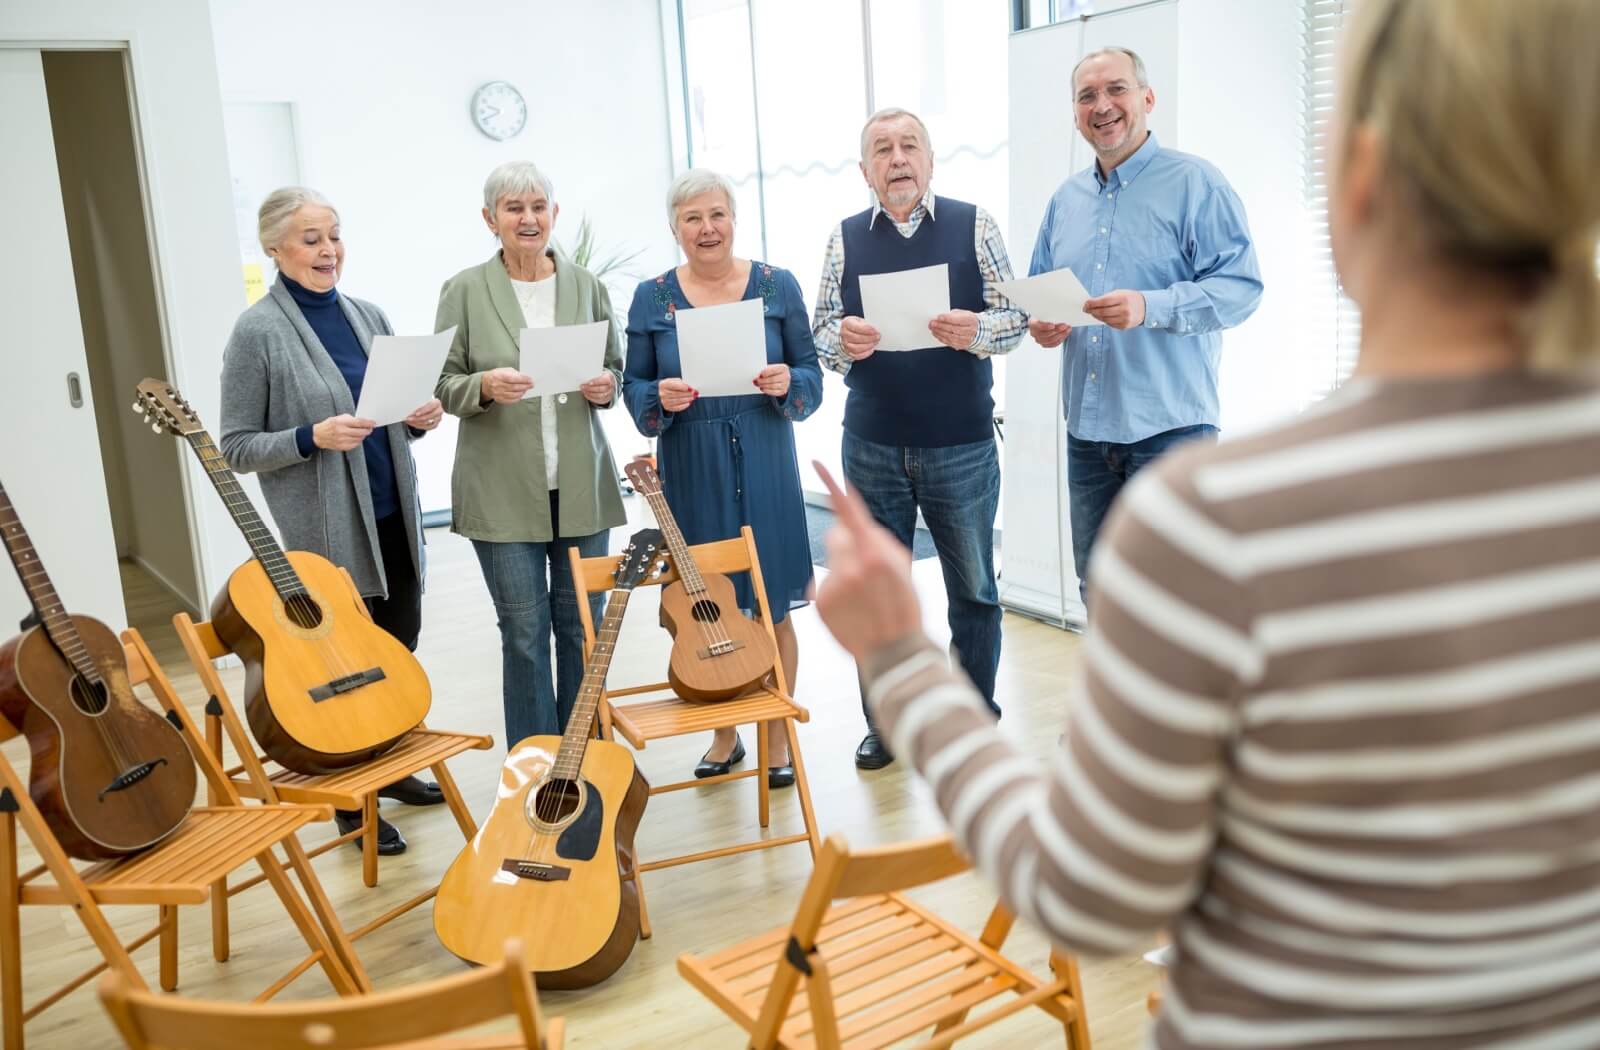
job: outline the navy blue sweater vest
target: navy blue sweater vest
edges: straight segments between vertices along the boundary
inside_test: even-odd
[[[844,425],[849,434],[878,444],[912,447],[941,447],[985,441],[992,437],[992,368],[990,360],[934,343],[930,332],[930,348],[907,352],[879,352],[853,363],[845,378],[848,389]],[[861,275],[900,271],[944,263],[948,264],[951,308],[982,312],[987,308],[975,248],[976,206],[961,201],[936,197],[933,217],[924,219],[910,239],[902,236],[886,213],[872,226],[870,208],[842,222],[844,261],[841,294],[845,316],[863,316],[859,280]]]

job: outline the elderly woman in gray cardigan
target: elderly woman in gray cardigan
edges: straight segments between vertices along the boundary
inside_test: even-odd
[[[452,482],[452,529],[472,540],[498,619],[502,647],[503,693],[508,749],[529,735],[561,735],[565,729],[583,676],[583,638],[568,553],[574,546],[585,557],[607,553],[609,528],[625,522],[616,468],[596,410],[614,405],[621,387],[620,335],[605,287],[594,275],[547,247],[558,212],[549,180],[530,162],[509,162],[493,170],[485,184],[483,219],[501,243],[492,257],[448,279],[441,293],[435,330],[456,326],[456,334],[435,392],[448,411],[461,418]],[[539,392],[519,369],[521,329],[608,321],[604,369],[575,392]],[[551,631],[555,640],[554,678],[551,663]]]
[[[286,549],[316,552],[349,571],[377,624],[414,650],[420,633],[424,552],[411,441],[439,424],[443,408],[436,398],[417,408],[403,423],[382,427],[354,416],[373,335],[393,332],[386,317],[376,305],[339,294],[336,288],[345,256],[337,212],[319,193],[300,187],[287,187],[271,193],[259,209],[258,234],[264,251],[276,261],[279,274],[269,293],[240,316],[224,353],[221,450],[234,471],[259,474],[262,490]],[[436,785],[410,777],[379,792],[409,804],[430,805],[444,801]],[[379,853],[389,855],[404,852],[406,842],[395,827],[380,820]],[[359,811],[338,813],[340,831],[347,833],[361,824]]]

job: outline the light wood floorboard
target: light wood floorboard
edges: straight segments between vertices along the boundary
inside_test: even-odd
[[[639,944],[620,972],[598,988],[541,994],[550,1013],[568,1017],[568,1045],[575,1048],[739,1047],[742,1033],[678,977],[673,961],[681,951],[713,951],[788,921],[811,866],[803,845],[652,872],[645,881],[654,938]],[[853,664],[809,608],[794,612],[802,650],[797,696],[813,716],[800,730],[821,832],[841,832],[853,843],[887,842],[935,833],[943,827],[925,786],[900,763],[870,774],[855,770],[851,755],[863,731]],[[495,734],[495,750],[463,754],[452,766],[468,803],[480,820],[488,812],[504,751],[499,648],[493,611],[469,543],[441,528],[429,531],[429,572],[420,658],[434,682],[433,726]],[[271,892],[261,887],[233,899],[233,958],[222,965],[211,960],[208,908],[181,909],[180,995],[247,1000],[303,954]],[[417,810],[386,802],[382,809],[407,835],[409,852],[380,862],[381,885],[371,891],[361,885],[359,853],[348,847],[318,860],[316,868],[349,929],[438,881],[463,842],[445,807]],[[1069,678],[1078,658],[1078,637],[1008,613],[997,692],[1008,734],[1038,756],[1056,747]],[[718,845],[755,829],[754,781],[658,796],[650,802],[637,839],[642,858]],[[1095,1046],[1107,1050],[1137,1047],[1147,1026],[1143,1000],[1156,979],[1152,967],[1134,956],[1080,961]],[[427,905],[359,942],[360,954],[380,990],[457,972],[463,967],[435,939]],[[24,966],[27,1002],[98,960],[78,921],[64,908],[24,909]],[[169,625],[177,603],[142,571],[124,563],[130,620],[143,631],[198,719],[204,698]],[[671,641],[657,624],[657,592],[645,589],[632,600],[610,680],[617,687],[659,676]],[[115,1040],[90,987],[75,993],[27,1026],[30,1045],[41,1050],[115,1046]],[[993,891],[971,874],[921,891],[919,896],[976,932],[994,901]],[[1060,1029],[1031,1010],[962,1046],[1016,1048],[1061,1045]],[[704,739],[659,741],[637,757],[647,778],[662,782],[683,777],[702,753]],[[934,636],[948,638],[937,562],[915,563]],[[1046,976],[1047,948],[1041,936],[1021,923],[1007,947],[1019,961]],[[789,791],[775,792],[770,835],[801,831],[798,805]],[[113,908],[107,912],[120,929],[142,929],[154,920],[154,909]],[[284,993],[289,998],[328,996],[323,976],[313,970]],[[5,755],[22,772],[28,762],[25,743],[5,744]],[[154,984],[154,947],[135,956]],[[234,667],[224,677],[236,689],[243,672]],[[612,545],[619,548],[630,530],[616,529]],[[305,837],[309,843],[332,831],[330,824]],[[754,733],[745,737],[754,761]]]

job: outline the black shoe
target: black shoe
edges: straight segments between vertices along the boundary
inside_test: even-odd
[[[855,750],[855,764],[859,769],[872,770],[883,768],[893,762],[894,758],[884,745],[876,731],[869,731]]]
[[[711,761],[704,757],[695,768],[694,777],[701,779],[728,774],[733,766],[745,759],[746,753],[742,740],[736,736],[735,745],[727,760],[719,762]]]
[[[777,766],[769,766],[767,771],[769,788],[776,789],[790,787],[795,783],[795,770],[792,764]]]
[[[378,790],[379,798],[392,799],[411,806],[429,806],[441,804],[445,801],[442,791],[437,783],[422,780],[414,774]]]
[[[379,816],[378,821],[378,839],[376,853],[381,856],[391,856],[404,853],[407,848],[407,843],[397,828]],[[349,811],[335,810],[335,821],[341,835],[350,833],[360,827],[363,823],[361,811]],[[358,837],[351,842],[359,850],[362,846],[362,838]]]

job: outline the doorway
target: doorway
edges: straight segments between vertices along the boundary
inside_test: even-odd
[[[149,221],[124,50],[74,50],[40,52],[79,316],[122,594],[131,621],[164,622],[179,608],[200,615],[205,607],[184,479],[183,442],[154,433],[129,409],[135,385],[146,376],[164,377],[169,374]]]

